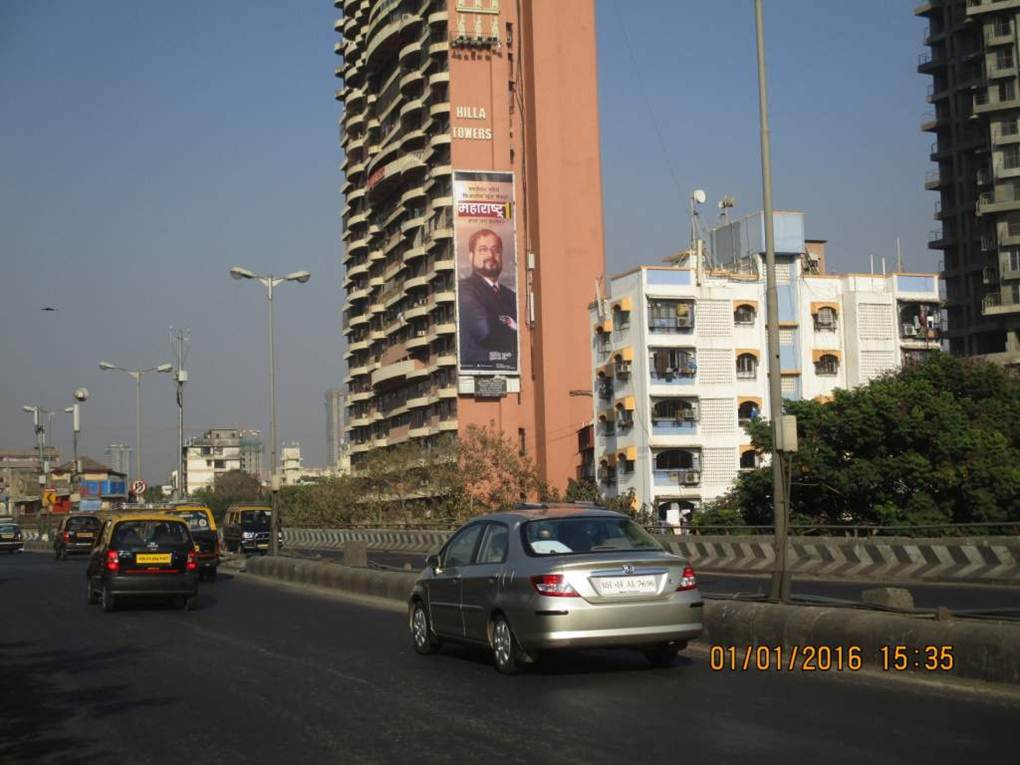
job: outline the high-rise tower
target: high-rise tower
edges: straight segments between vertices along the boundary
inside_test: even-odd
[[[576,431],[590,419],[590,401],[575,394],[590,387],[587,306],[604,268],[597,99],[594,6],[592,0],[521,1],[493,0],[337,0],[344,14],[335,27],[344,39],[335,46],[344,61],[335,72],[344,82],[335,95],[345,106],[340,125],[345,158],[343,229],[346,300],[342,326],[348,342],[348,431],[354,468],[366,452],[412,439],[426,443],[446,432],[456,433],[473,424],[499,428],[536,460],[544,480],[561,489],[576,470]]]

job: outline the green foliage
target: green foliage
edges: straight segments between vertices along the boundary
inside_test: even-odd
[[[573,478],[569,478],[565,493],[565,500],[571,502],[593,502],[598,503],[602,501],[602,495],[596,483],[589,480],[582,480],[578,481]]]
[[[793,458],[791,472],[791,520],[795,523],[842,524],[931,524],[1020,521],[1020,381],[998,366],[978,360],[933,353],[928,359],[850,391],[838,390],[831,402],[787,401],[786,412],[798,416],[799,451]],[[772,523],[772,469],[767,467],[740,476],[732,495],[747,524]],[[757,448],[768,450],[771,444],[770,423],[758,420],[747,427]]]
[[[212,489],[203,489],[195,492],[191,495],[192,499],[206,505],[212,510],[217,523],[221,521],[231,503],[256,502],[262,500],[262,490],[258,479],[240,470],[231,470],[217,476]]]

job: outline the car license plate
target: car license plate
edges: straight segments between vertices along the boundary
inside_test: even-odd
[[[593,581],[600,595],[654,594],[657,590],[655,576],[647,576],[611,577],[597,577]]]
[[[76,536],[80,539],[90,539],[94,536],[92,532],[78,532]]]
[[[14,534],[3,534],[1,538],[5,540],[9,540],[14,538]]]
[[[171,556],[168,552],[167,554],[138,554],[135,561],[139,564],[169,564],[171,561]]]

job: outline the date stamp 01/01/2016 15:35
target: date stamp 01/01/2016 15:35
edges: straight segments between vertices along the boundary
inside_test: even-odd
[[[713,645],[709,651],[709,670],[736,672],[744,671],[809,672],[821,671],[854,672],[864,669],[879,669],[886,672],[918,671],[947,673],[953,670],[955,663],[952,645],[882,645],[876,652],[866,651],[860,646],[799,645],[787,646],[735,646]]]

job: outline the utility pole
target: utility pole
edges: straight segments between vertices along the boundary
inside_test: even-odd
[[[786,564],[788,536],[788,501],[784,465],[783,422],[780,351],[778,319],[778,299],[776,283],[770,145],[762,0],[755,0],[755,11],[760,122],[764,228],[766,251],[766,294],[769,395],[773,442],[772,457],[776,567],[770,583],[770,601],[785,602],[789,599],[790,581]]]
[[[188,379],[188,373],[183,367],[184,362],[190,337],[190,331],[185,329],[178,329],[175,333],[171,327],[172,341],[176,355],[176,368],[175,372],[176,390],[176,398],[178,409],[178,457],[177,480],[175,488],[175,499],[185,499],[188,494],[185,473],[184,444],[184,386]]]

